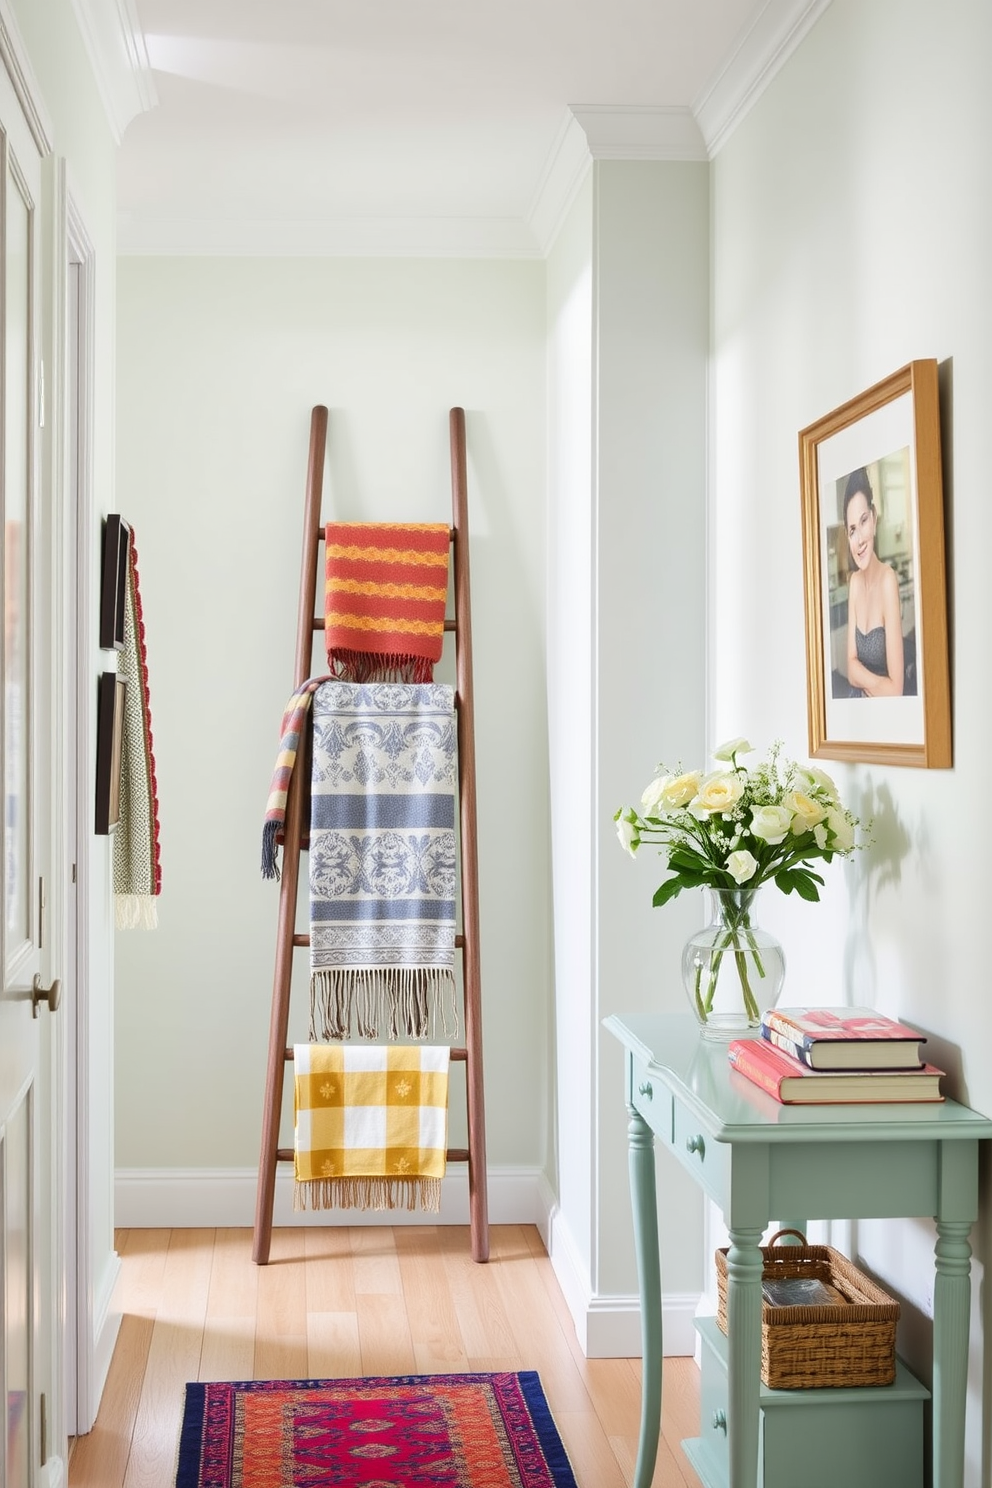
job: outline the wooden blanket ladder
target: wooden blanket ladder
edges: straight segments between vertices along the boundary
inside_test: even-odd
[[[451,1048],[451,1060],[463,1064],[466,1075],[467,1148],[448,1149],[448,1163],[467,1163],[472,1258],[479,1263],[489,1260],[489,1239],[481,1033],[481,984],[479,942],[477,830],[465,432],[464,410],[453,407],[449,416],[452,498],[451,558],[455,617],[445,619],[445,632],[453,632],[455,647],[455,699],[458,749],[460,928],[454,943],[461,954],[464,1046]],[[309,946],[309,935],[296,930],[300,854],[304,847],[304,802],[309,793],[298,769],[292,775],[287,800],[279,898],[272,1003],[252,1258],[260,1266],[269,1261],[277,1163],[293,1161],[293,1149],[278,1146],[286,1065],[292,1062],[292,1049],[287,1046],[294,949]],[[324,628],[324,613],[316,614],[319,558],[324,540],[321,507],[328,414],[325,406],[312,409],[307,476],[294,689],[326,667],[314,667],[314,636]]]

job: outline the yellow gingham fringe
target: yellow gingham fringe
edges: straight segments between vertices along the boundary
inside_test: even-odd
[[[403,1208],[414,1211],[418,1206],[423,1210],[436,1213],[440,1211],[441,1179],[436,1177],[350,1177],[296,1181],[294,1185],[294,1211],[323,1210],[331,1208],[385,1210]]]

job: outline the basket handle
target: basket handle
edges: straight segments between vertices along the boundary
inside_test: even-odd
[[[795,1236],[804,1247],[808,1244],[805,1234],[799,1230],[794,1228],[783,1228],[774,1233],[770,1238],[768,1242],[768,1248],[773,1247],[783,1236]]]

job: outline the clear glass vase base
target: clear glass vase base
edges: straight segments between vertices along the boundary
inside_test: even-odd
[[[749,1021],[745,1018],[727,1014],[717,1014],[710,1014],[707,1020],[700,1025],[700,1035],[707,1040],[728,1042],[737,1038],[753,1036],[757,1033],[759,1025]]]
[[[742,890],[711,892],[715,907],[712,922],[689,938],[682,952],[682,977],[689,1004],[705,1039],[728,1041],[758,1031],[762,1013],[776,1004],[784,982],[785,958],[780,942],[758,925],[755,915],[755,893]]]

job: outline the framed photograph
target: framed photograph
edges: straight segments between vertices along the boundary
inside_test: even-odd
[[[100,610],[100,648],[122,650],[124,643],[126,590],[128,578],[130,527],[118,514],[111,514],[105,519],[102,561]]]
[[[95,832],[99,835],[108,835],[119,821],[122,745],[126,678],[110,671],[100,674],[97,715],[96,791]]]
[[[949,767],[952,761],[944,534],[937,362],[916,360],[799,433],[805,595],[809,744],[812,757],[927,767]]]

